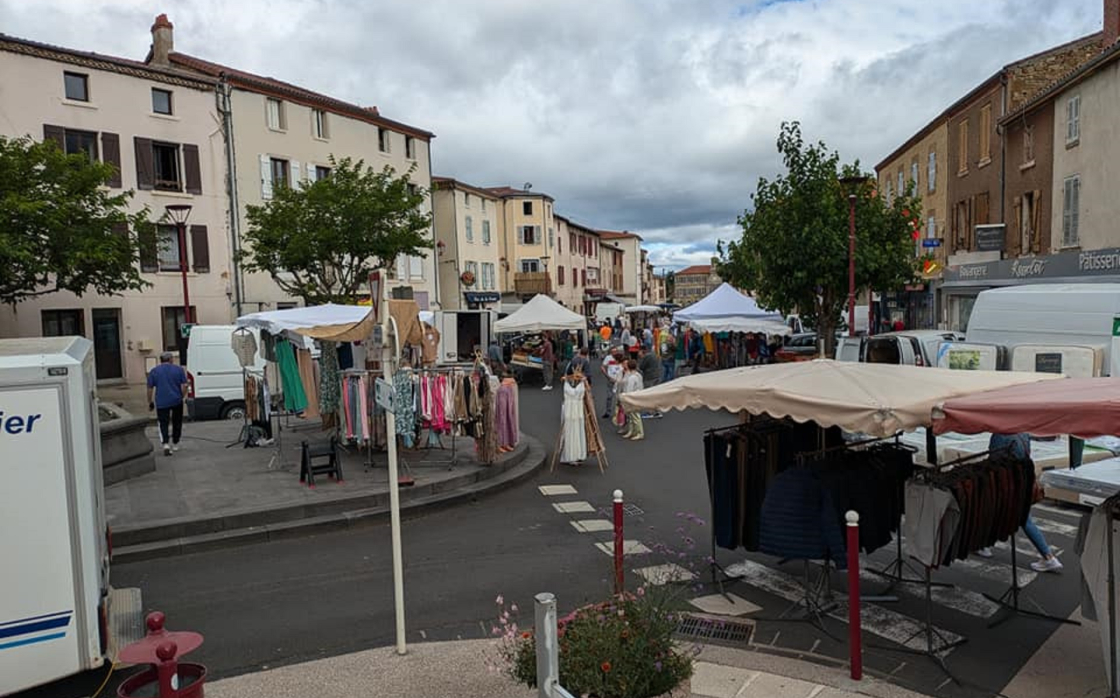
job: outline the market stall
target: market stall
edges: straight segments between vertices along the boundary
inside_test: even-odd
[[[722,369],[770,362],[779,345],[778,339],[791,333],[780,313],[761,308],[756,301],[725,282],[706,297],[695,303],[673,313],[673,322],[688,328],[681,339],[687,347],[694,368]]]
[[[584,317],[564,307],[546,295],[538,294],[513,313],[494,323],[493,330],[499,334],[523,334],[523,340],[512,350],[510,363],[522,370],[542,370],[542,363],[540,357],[533,355],[540,342],[540,334],[547,331],[568,331],[577,333],[580,338],[580,345],[586,347],[587,322]]]

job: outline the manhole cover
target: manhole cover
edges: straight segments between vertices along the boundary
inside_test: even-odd
[[[716,619],[705,617],[686,615],[681,620],[676,631],[678,636],[710,643],[733,645],[749,644],[755,627],[752,621],[732,619]]]

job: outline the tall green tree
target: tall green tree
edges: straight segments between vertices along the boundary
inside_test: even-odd
[[[431,215],[422,211],[427,192],[409,182],[412,170],[399,177],[388,165],[381,172],[365,166],[363,161],[346,158],[333,160],[330,175],[307,186],[275,187],[272,199],[262,206],[247,206],[248,231],[240,258],[245,271],[268,273],[282,290],[311,304],[352,302],[367,282],[370,271],[394,265],[399,255],[425,255],[431,244],[425,233],[431,227]]]
[[[66,155],[53,141],[36,142],[27,137],[11,139],[0,136],[0,302],[12,305],[28,299],[65,290],[80,296],[89,291],[108,296],[149,286],[139,274],[139,233],[149,228],[147,208],[130,214],[128,210],[133,191],[115,193],[106,186],[115,176],[114,165],[93,161],[81,154]]]
[[[772,179],[760,178],[751,206],[738,220],[743,237],[720,248],[719,274],[735,285],[754,291],[763,305],[787,313],[796,312],[819,332],[831,354],[836,329],[848,300],[849,218],[849,193],[856,194],[856,290],[893,291],[912,281],[916,274],[915,239],[921,217],[920,203],[913,195],[913,187],[889,204],[879,195],[873,178],[861,170],[858,162],[841,164],[839,153],[827,149],[824,143],[805,144],[798,122],[783,123],[776,143],[787,172]],[[849,177],[867,178],[850,190],[839,180]]]

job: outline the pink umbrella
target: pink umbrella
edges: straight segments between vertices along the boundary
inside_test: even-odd
[[[1002,434],[1027,433],[1037,436],[1071,435],[1085,438],[1106,435],[1120,436],[1120,378],[1076,378],[1017,385],[946,400],[935,414],[933,425],[935,434],[954,432],[968,434],[986,432]]]

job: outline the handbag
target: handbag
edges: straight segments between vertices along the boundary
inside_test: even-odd
[[[620,404],[616,408],[616,413],[613,420],[615,426],[620,427],[624,426],[626,422],[626,418],[625,413]]]

